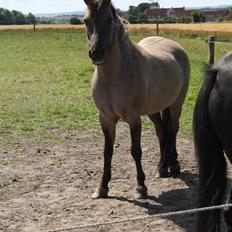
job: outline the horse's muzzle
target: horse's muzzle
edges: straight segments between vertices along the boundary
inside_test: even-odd
[[[105,52],[102,48],[101,50],[97,50],[91,51],[90,49],[89,53],[89,57],[92,59],[93,63],[93,64],[98,65],[100,65],[104,63],[105,53]]]

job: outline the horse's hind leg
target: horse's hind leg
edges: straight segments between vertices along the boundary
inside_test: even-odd
[[[105,140],[104,155],[104,167],[101,182],[95,193],[93,194],[92,198],[95,199],[102,198],[106,198],[108,195],[109,187],[108,189],[108,184],[111,179],[111,165],[113,153],[113,149],[115,138],[115,131],[116,125],[118,120],[116,119],[108,118],[100,114],[100,121],[103,133],[104,133]]]
[[[176,139],[177,133],[179,129],[179,116],[181,115],[176,113],[178,112],[173,109],[175,108],[166,108],[162,113],[162,119],[160,113],[152,114],[154,115],[149,115],[149,117],[153,122],[155,126],[157,135],[159,139],[160,145],[160,156],[161,154],[160,162],[158,166],[157,174],[156,177],[164,178],[169,176],[178,177],[180,173],[180,167],[179,163],[177,159],[178,156],[176,148]],[[168,171],[169,167],[170,169],[170,174]]]
[[[168,136],[169,138],[170,143],[167,143],[166,148],[169,158],[169,162],[170,172],[171,176],[176,177],[180,176],[180,165],[178,159],[178,155],[176,147],[176,142],[177,134],[179,130],[179,122],[182,111],[182,106],[184,102],[187,93],[188,87],[188,85],[185,85],[180,93],[180,94],[174,103],[169,107],[170,115],[170,120],[168,132],[167,138]]]
[[[168,161],[167,154],[165,150],[165,142],[167,130],[166,125],[161,117],[161,113],[155,113],[157,114],[149,115],[149,117],[154,124],[159,141],[160,149],[160,162],[158,166],[157,173],[156,177],[160,177],[164,178],[169,176],[168,167]]]
[[[145,185],[145,175],[142,168],[141,160],[142,156],[141,143],[141,119],[139,118],[135,119],[131,119],[127,121],[129,123],[130,129],[132,146],[131,147],[131,153],[135,161],[137,173],[137,186],[135,196],[136,199],[142,199],[147,198],[147,188]]]
[[[169,126],[167,137],[169,137],[168,141],[169,141],[166,145],[166,150],[168,154],[170,171],[170,175],[174,177],[178,177],[180,174],[180,165],[178,159],[178,155],[176,147],[176,142],[177,134],[179,130],[179,121],[181,113],[181,108],[178,107],[174,105],[175,106],[170,107],[170,122],[168,128]]]

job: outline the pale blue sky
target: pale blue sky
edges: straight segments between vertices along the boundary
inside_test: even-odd
[[[0,7],[11,9],[15,9],[26,13],[30,12],[35,13],[54,13],[58,12],[77,11],[82,11],[86,8],[83,0],[0,0]],[[180,7],[184,6],[189,7],[214,6],[227,4],[231,1],[225,0],[159,0],[161,7]],[[128,9],[129,5],[136,5],[142,2],[150,2],[145,0],[113,0],[114,5],[118,8],[125,10]]]

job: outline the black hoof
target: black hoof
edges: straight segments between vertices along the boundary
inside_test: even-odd
[[[226,224],[227,224],[227,230],[228,232],[232,232],[232,221],[231,221],[232,219],[232,215],[231,211],[226,211],[224,215]]]
[[[108,196],[109,189],[108,191],[108,189],[100,188],[102,187],[98,188],[97,189],[93,195],[92,194],[92,199],[96,199],[107,198]]]
[[[181,169],[179,164],[175,165],[170,167],[170,175],[175,178],[178,178],[179,177],[181,173]]]
[[[170,177],[170,175],[167,169],[161,168],[159,169],[158,170],[156,176],[156,178],[166,178]]]
[[[136,188],[136,193],[135,191],[134,198],[137,199],[147,199],[148,198],[148,194],[147,187],[145,186],[140,186]]]

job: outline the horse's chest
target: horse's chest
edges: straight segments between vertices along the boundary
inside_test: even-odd
[[[125,118],[128,113],[129,108],[135,108],[136,106],[137,98],[135,94],[134,95],[133,87],[129,88],[119,83],[116,82],[111,85],[106,85],[99,83],[95,83],[94,87],[93,88],[93,95],[94,101],[98,109],[106,114],[113,114],[121,118]]]

